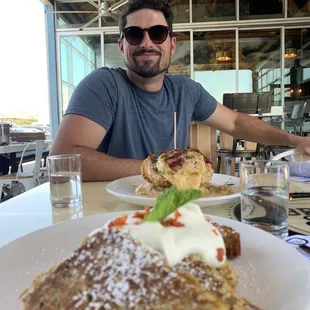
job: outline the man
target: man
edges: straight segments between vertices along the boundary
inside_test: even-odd
[[[174,112],[177,112],[177,148],[187,148],[188,132],[190,121],[198,121],[234,136],[261,143],[293,146],[310,155],[310,139],[294,136],[250,116],[238,113],[226,108],[220,104],[199,84],[181,75],[165,75],[170,63],[171,56],[176,52],[176,39],[172,34],[172,15],[168,6],[159,0],[133,0],[128,3],[120,18],[120,32],[119,47],[127,70],[102,68],[94,71],[83,80],[75,90],[54,142],[51,154],[81,153],[83,161],[83,181],[112,180],[127,176],[140,174],[140,166],[143,159],[153,152],[162,151],[173,147]]]

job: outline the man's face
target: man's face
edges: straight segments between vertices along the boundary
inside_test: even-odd
[[[176,38],[172,38],[168,35],[165,41],[160,44],[156,44],[151,40],[147,31],[144,31],[144,36],[142,42],[136,45],[133,45],[128,42],[124,36],[122,40],[119,40],[119,48],[124,58],[124,62],[127,68],[142,77],[150,78],[156,76],[161,73],[166,71],[170,67],[171,56],[174,55],[176,47]],[[143,29],[158,25],[168,26],[164,16],[161,12],[149,9],[142,9],[127,16],[127,21],[126,28],[129,27],[136,26]]]

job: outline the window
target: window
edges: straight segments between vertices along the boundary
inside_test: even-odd
[[[280,45],[280,29],[263,29],[261,30],[243,30],[239,32],[239,92],[273,92],[274,97],[274,101],[273,105],[281,105],[281,78]]]
[[[171,65],[168,71],[169,73],[174,74],[183,74],[189,77],[190,77],[190,33],[188,32],[176,32],[175,34],[177,41],[176,53],[175,54],[171,59]]]
[[[182,1],[168,0],[168,3],[173,13],[174,19],[174,23],[185,23],[189,22],[189,1]]]
[[[288,0],[288,17],[301,17],[310,16],[310,0]]]
[[[310,65],[309,61],[310,57],[310,28],[298,28],[294,29],[287,29],[285,32],[285,102],[296,100],[303,100],[309,98],[310,94]]]
[[[125,68],[124,61],[119,49],[118,44],[119,34],[105,34],[104,39],[104,65],[111,68],[116,68],[120,67],[121,68]]]
[[[60,43],[60,57],[62,96],[62,111],[65,112],[74,89],[83,78],[98,67],[101,67],[100,44],[100,36],[61,36]]]
[[[240,19],[258,19],[277,18],[284,17],[284,1],[278,0],[240,0]]]
[[[236,18],[236,0],[223,0],[219,1],[209,0],[193,0],[193,22],[207,22],[214,21],[235,20]]]
[[[194,79],[200,83],[210,94],[214,96],[217,101],[223,103],[223,93],[232,93],[236,92],[236,82],[235,59],[235,31],[213,31],[209,32],[194,32]]]
[[[62,13],[56,13],[56,26],[58,29],[71,28],[78,28],[97,27],[99,26],[98,9],[94,5],[89,2],[80,0],[80,2],[74,1],[55,1],[55,10]],[[94,0],[93,3],[98,6],[98,1]]]

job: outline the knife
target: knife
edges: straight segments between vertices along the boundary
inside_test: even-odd
[[[310,198],[310,192],[292,192],[294,193],[289,193],[289,198],[290,200],[297,199]]]
[[[299,245],[300,250],[301,249],[308,254],[310,254],[310,247],[309,247],[305,245]]]

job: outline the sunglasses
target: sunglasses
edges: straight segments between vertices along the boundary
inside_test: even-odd
[[[161,44],[166,40],[169,33],[169,28],[165,26],[161,25],[156,25],[149,28],[145,28],[143,29],[139,27],[136,26],[128,27],[122,30],[123,34],[122,39],[124,35],[127,41],[127,42],[131,44],[132,45],[136,45],[140,44],[143,40],[144,36],[144,31],[147,31],[150,38],[154,44]]]

